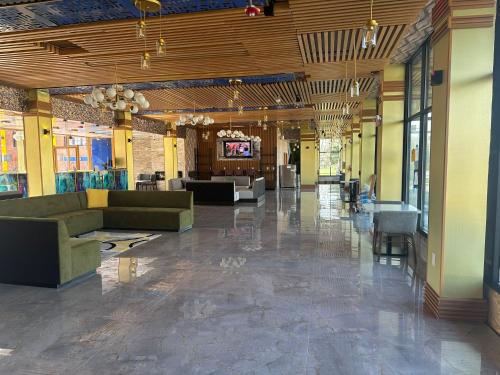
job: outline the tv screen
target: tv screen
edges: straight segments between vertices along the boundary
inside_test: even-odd
[[[227,158],[252,158],[253,156],[252,149],[252,145],[251,141],[224,141],[224,156]]]

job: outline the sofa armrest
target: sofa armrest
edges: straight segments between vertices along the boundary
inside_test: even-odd
[[[64,222],[54,219],[40,218],[0,217],[0,229],[2,245],[0,251],[2,262],[0,262],[0,282],[19,284],[55,287],[60,285],[71,278],[71,253],[69,245],[69,238]]]

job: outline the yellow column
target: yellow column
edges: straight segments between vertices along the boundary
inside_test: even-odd
[[[350,181],[352,177],[352,132],[353,131],[349,130],[346,133],[346,145],[345,149],[346,171],[346,181]]]
[[[371,176],[375,174],[375,163],[376,131],[375,117],[376,115],[376,99],[368,99],[364,101],[362,112],[361,132],[362,136],[361,141],[361,179],[360,183],[363,185],[370,185],[371,181]]]
[[[56,193],[52,133],[52,116],[51,112],[50,96],[48,92],[43,90],[30,90],[28,96],[28,110],[24,117],[25,156],[26,160],[26,169],[28,181],[28,193],[30,197],[36,196],[47,195]]]
[[[358,137],[360,133],[358,128],[353,127],[352,140],[352,169],[351,178],[355,179],[359,179],[361,164],[360,165],[361,149],[361,138]]]
[[[165,137],[164,140],[165,164],[165,177],[167,181],[170,179],[177,178],[178,167],[177,150],[177,140],[176,136],[172,136],[168,137]]]
[[[444,82],[433,89],[430,173],[430,201],[427,272],[427,285],[425,291],[425,305],[435,316],[482,320],[486,318],[483,296],[483,280],[490,132],[491,128],[492,86],[494,42],[494,6],[485,1],[472,8],[473,3],[456,5],[450,1],[450,12],[434,18],[433,57],[435,71],[444,71]]]
[[[131,113],[123,113],[118,115],[117,122],[120,126],[113,129],[113,142],[114,164],[114,168],[127,169],[128,177],[128,190],[135,190],[134,160],[133,157],[133,135],[131,127]]]
[[[381,98],[381,111],[383,122],[379,130],[379,144],[377,166],[377,198],[381,200],[400,200],[402,195],[403,152],[404,116],[404,88],[405,68],[403,64],[387,65],[381,75]]]

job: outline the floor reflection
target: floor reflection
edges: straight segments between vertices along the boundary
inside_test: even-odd
[[[284,190],[267,193],[265,204],[224,207],[196,206],[194,230],[183,233],[164,233],[160,238],[105,261],[94,278],[62,291],[0,285],[0,348],[0,374],[29,374],[333,374],[387,375],[398,374],[498,374],[500,339],[487,326],[435,320],[422,311],[422,280],[414,277],[404,258],[383,257],[375,263],[371,248],[370,215],[352,215],[348,204],[342,202],[337,185],[320,185],[317,191]]]

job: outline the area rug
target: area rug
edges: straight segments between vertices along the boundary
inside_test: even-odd
[[[77,236],[77,238],[93,239],[99,241],[101,244],[101,254],[102,260],[108,259],[133,248],[140,246],[160,237],[162,234],[137,233],[113,232],[96,231]]]

